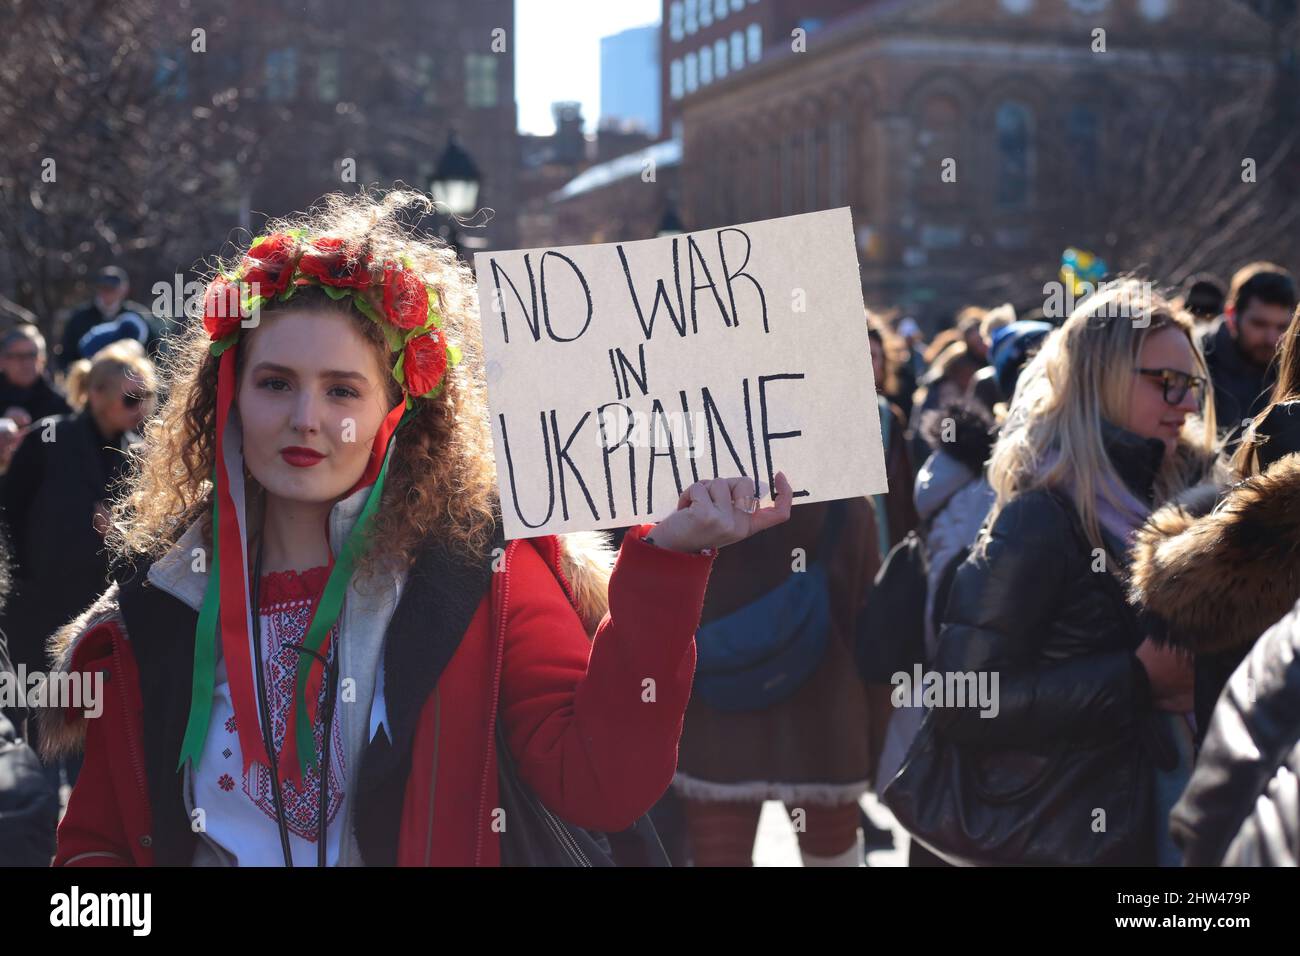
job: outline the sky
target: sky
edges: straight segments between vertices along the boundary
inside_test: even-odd
[[[555,130],[550,104],[559,100],[580,100],[586,128],[593,131],[600,114],[600,39],[623,30],[660,21],[660,0],[516,0],[516,96],[520,131],[547,135]]]

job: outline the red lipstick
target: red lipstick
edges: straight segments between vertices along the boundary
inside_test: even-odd
[[[324,458],[324,454],[308,448],[297,446],[291,446],[280,450],[281,457],[292,467],[305,468],[313,466]]]

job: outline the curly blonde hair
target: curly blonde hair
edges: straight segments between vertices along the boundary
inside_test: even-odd
[[[483,375],[481,341],[472,274],[443,241],[424,237],[410,225],[410,218],[432,211],[432,202],[420,192],[396,190],[329,195],[305,213],[269,222],[267,233],[303,229],[307,235],[337,237],[374,262],[402,258],[438,295],[446,337],[462,348],[462,362],[448,372],[445,386],[434,399],[416,399],[416,414],[399,431],[381,502],[364,543],[357,569],[369,571],[380,556],[408,568],[429,538],[466,555],[482,552],[492,540],[497,522],[496,484]],[[218,360],[209,351],[210,339],[201,320],[191,315],[185,328],[173,336],[161,369],[166,401],[144,429],[144,440],[115,499],[107,543],[115,561],[129,564],[163,555],[195,520],[200,522],[205,543],[211,544],[211,530]],[[380,355],[380,368],[389,369],[393,361],[381,331],[352,307],[350,297],[335,303],[313,286],[306,286],[288,302],[267,302],[262,314],[331,309],[348,315]],[[209,277],[232,270],[249,247],[243,246],[233,259],[216,263]],[[389,376],[389,408],[401,399],[400,386]],[[250,510],[259,505],[250,494]]]

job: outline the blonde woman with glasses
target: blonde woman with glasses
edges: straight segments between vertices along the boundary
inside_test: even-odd
[[[1176,859],[1162,823],[1190,767],[1191,663],[1148,639],[1124,594],[1130,538],[1156,506],[1200,480],[1212,464],[1214,412],[1204,401],[1209,378],[1189,318],[1133,280],[1084,300],[1026,370],[987,469],[996,499],[971,556],[958,568],[943,620],[935,666],[945,688],[974,684],[992,691],[978,706],[942,693],[885,799],[921,842],[952,863],[1148,864]]]

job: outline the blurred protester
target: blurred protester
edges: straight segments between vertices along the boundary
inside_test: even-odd
[[[983,360],[972,356],[965,342],[954,339],[935,357],[927,374],[923,377],[912,415],[912,453],[914,461],[923,461],[929,455],[929,448],[919,433],[921,420],[930,411],[962,400],[969,392],[976,373],[983,364]]]
[[[70,394],[79,412],[35,421],[32,431],[43,433],[23,442],[14,456],[0,498],[15,560],[15,594],[2,622],[15,664],[24,664],[30,672],[46,669],[44,645],[49,634],[92,603],[107,585],[108,563],[102,540],[108,529],[108,503],[113,485],[126,469],[128,450],[152,407],[157,386],[154,368],[138,342],[119,342],[74,366],[69,373]]]
[[[993,381],[998,399],[991,408],[996,409],[1000,405],[1009,404],[1013,399],[1021,371],[1035,354],[1048,334],[1054,329],[1048,322],[1021,320],[1000,328],[992,335],[990,353],[991,366],[994,373]]]
[[[908,352],[907,365],[914,389],[916,380],[924,373],[925,367],[923,355],[926,345],[923,334],[919,325],[913,317],[905,316],[897,324],[896,331],[906,344]],[[910,394],[908,400],[910,405]]]
[[[886,788],[882,798],[904,825],[948,861],[978,863],[1100,864],[1169,862],[1178,856],[1162,823],[1190,769],[1191,666],[1184,657],[1147,639],[1123,588],[1129,540],[1154,507],[1204,478],[1212,462],[1213,412],[1195,419],[1207,382],[1190,318],[1158,299],[1143,298],[1142,321],[1115,317],[1117,296],[1132,302],[1140,290],[1123,286],[1092,296],[1080,304],[1027,368],[990,460],[988,477],[997,497],[976,546],[956,571],[944,613],[933,671],[940,675],[998,676],[988,705],[972,706],[952,699],[928,713],[904,768]],[[1106,814],[1106,830],[1096,828],[1098,808]]]
[[[898,372],[902,358],[897,339],[886,326],[868,313],[868,329],[873,371],[877,389],[877,401],[889,491],[872,497],[878,537],[879,553],[883,555],[917,525],[918,520],[911,499],[913,467],[907,439],[906,417],[890,397],[898,391]]]
[[[1224,319],[1202,333],[1201,342],[1212,381],[1216,419],[1221,431],[1235,441],[1246,420],[1261,411],[1276,380],[1276,370],[1272,363],[1278,343],[1289,323],[1297,304],[1297,293],[1293,277],[1279,266],[1266,262],[1254,262],[1240,269],[1232,277]]]
[[[130,288],[127,273],[119,267],[109,266],[100,270],[94,279],[94,298],[72,314],[64,327],[57,363],[59,369],[66,372],[75,360],[90,357],[97,350],[121,338],[135,338],[152,353],[156,349],[159,337],[150,308],[127,298]],[[96,334],[87,338],[93,329]]]
[[[992,343],[997,332],[1015,322],[1016,316],[1014,308],[1009,304],[1004,304],[987,312],[982,320],[979,333],[985,361],[990,362],[975,373],[970,388],[970,394],[991,413],[998,402],[1005,400],[996,382],[996,371],[992,363]]]
[[[49,866],[55,851],[55,832],[59,811],[59,794],[47,779],[37,754],[23,738],[28,712],[24,706],[0,700],[0,748],[0,867],[19,866]],[[4,608],[10,588],[10,568],[7,540],[0,533],[0,614]],[[13,686],[27,686],[19,681],[8,655],[6,637],[0,631],[0,682],[13,682]]]
[[[956,327],[967,349],[968,355],[982,366],[987,359],[987,345],[981,334],[981,330],[987,315],[987,310],[978,306],[971,305],[965,307],[957,314]]]
[[[996,430],[992,416],[976,402],[960,402],[929,413],[922,423],[922,433],[932,451],[918,474],[914,499],[921,522],[919,528],[922,559],[913,573],[924,572],[925,580],[913,589],[914,599],[920,599],[922,645],[912,653],[926,669],[937,652],[938,623],[956,565],[969,553],[995,496],[984,475],[985,465],[991,451]],[[904,701],[890,713],[877,778],[880,788],[896,774],[919,729],[925,710]],[[914,840],[910,847],[909,865],[930,865],[941,861]],[[880,620],[871,628],[882,633],[859,633],[859,640],[890,640],[884,633],[904,630],[891,621]],[[907,672],[916,661],[898,659],[886,670]],[[863,674],[869,682],[880,683],[891,676]],[[878,577],[876,587],[892,586]]]
[[[1211,273],[1202,273],[1190,277],[1184,284],[1183,307],[1193,318],[1199,327],[1213,322],[1223,314],[1227,299],[1225,287],[1221,279]]]
[[[1135,546],[1132,596],[1171,644],[1195,656],[1194,702],[1199,742],[1208,728],[1210,716],[1225,685],[1258,637],[1300,599],[1300,426],[1300,313],[1298,309],[1279,348],[1279,376],[1267,410],[1253,421],[1233,455],[1226,474],[1155,513],[1140,532]]]
[[[955,343],[962,341],[962,335],[956,328],[950,327],[939,331],[929,344],[925,346],[921,354],[923,366],[922,374],[932,368],[942,354],[946,351]]]
[[[30,425],[34,420],[52,415],[68,414],[71,410],[67,402],[46,375],[46,342],[36,326],[21,323],[0,335],[0,415],[11,420],[21,429]]]
[[[1300,867],[1300,811],[1296,783],[1300,776],[1300,603],[1261,636],[1232,676],[1216,707],[1190,783],[1173,810],[1170,823],[1172,838],[1184,853],[1183,864],[1190,866]]]
[[[681,739],[674,789],[683,799],[695,866],[750,866],[763,801],[782,800],[793,820],[805,866],[855,866],[863,864],[858,799],[867,791],[872,770],[869,720],[864,690],[852,666],[851,641],[855,616],[879,564],[873,509],[862,498],[797,506],[786,524],[724,548],[714,562],[696,641],[697,670]]]

